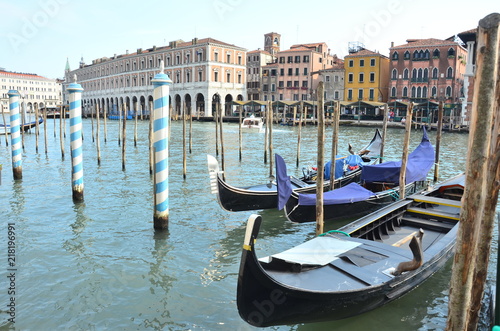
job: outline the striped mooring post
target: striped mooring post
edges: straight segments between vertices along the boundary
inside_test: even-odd
[[[164,65],[162,60],[160,63],[160,72],[156,74],[152,81],[154,88],[154,112],[153,135],[154,180],[154,228],[159,230],[168,228],[169,209],[169,202],[168,197],[169,189],[168,176],[169,164],[168,160],[169,148],[168,138],[169,124],[169,90],[172,82],[168,76],[164,72]]]
[[[84,200],[83,164],[82,145],[82,133],[81,100],[81,96],[83,89],[80,84],[77,83],[75,74],[74,78],[74,82],[69,85],[67,89],[69,93],[70,126],[70,146],[72,165],[72,191],[73,201],[79,202]]]
[[[12,158],[13,176],[15,180],[22,179],[22,145],[20,133],[21,126],[20,122],[19,101],[19,95],[18,91],[14,90],[9,90],[8,95],[9,99],[10,119],[10,130],[11,142]]]

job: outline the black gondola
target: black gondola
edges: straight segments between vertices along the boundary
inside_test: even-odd
[[[35,127],[36,127],[37,121],[35,120],[36,121],[27,122],[22,125],[22,129],[25,133],[26,132]],[[6,124],[0,124],[0,134],[5,134],[5,132],[8,134],[10,134],[10,124],[4,125]],[[38,121],[39,124],[41,124],[45,121],[42,120],[44,119],[40,117]]]
[[[364,166],[361,170],[360,181],[354,182],[332,191],[325,192],[323,208],[324,220],[327,221],[349,217],[360,217],[399,199],[399,178],[402,161],[391,161],[384,163]],[[316,220],[316,194],[293,191],[289,191],[291,184],[286,175],[286,165],[283,159],[276,153],[276,168],[278,187],[278,192],[286,191],[290,194],[283,194],[281,204],[284,208],[285,215],[291,222],[312,222]],[[424,127],[422,141],[408,157],[405,191],[407,195],[419,192],[427,188],[426,178],[429,171],[434,164],[435,156],[434,149],[428,138],[427,133]]]
[[[402,296],[423,282],[442,267],[452,255],[456,239],[465,178],[463,174],[432,188],[422,195],[414,195],[386,206],[347,225],[334,232],[327,233],[281,253],[258,259],[254,248],[261,221],[261,216],[251,215],[248,221],[244,242],[237,287],[237,305],[240,316],[251,325],[262,327],[277,325],[317,322],[342,319],[370,311]]]
[[[216,158],[207,154],[208,167],[211,183],[212,193],[216,194],[220,205],[224,210],[231,211],[241,211],[267,209],[277,208],[278,200],[276,183],[272,181],[262,184],[244,187],[238,187],[230,185],[225,181]],[[342,168],[342,166],[349,157],[342,157],[337,161],[335,187],[341,187],[353,182],[359,182],[361,173],[360,167],[352,170]],[[357,154],[362,154],[362,164],[372,164],[378,161],[380,155],[380,151],[382,138],[377,128],[373,138],[367,146],[360,150]],[[311,193],[316,191],[316,183],[312,179],[312,174],[306,172],[302,178],[291,176],[291,186],[294,192],[307,193]],[[329,186],[329,179],[325,183],[325,187]]]

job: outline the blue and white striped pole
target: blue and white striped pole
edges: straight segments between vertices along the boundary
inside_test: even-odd
[[[83,201],[84,197],[83,168],[82,143],[82,128],[81,105],[81,95],[83,88],[76,81],[76,74],[74,77],[74,82],[69,85],[67,90],[69,93],[70,126],[70,145],[72,165],[72,195],[75,202]]]
[[[163,60],[160,64],[160,72],[154,77],[152,81],[154,88],[154,112],[153,135],[154,176],[154,202],[155,206],[154,215],[154,229],[168,229],[169,207],[168,195],[169,191],[168,174],[169,171],[168,154],[169,108],[169,89],[172,82],[168,76],[164,72]]]
[[[12,158],[13,176],[15,180],[22,179],[22,146],[20,132],[21,127],[20,126],[19,95],[18,91],[14,90],[9,90],[8,95],[9,99],[10,119],[10,132],[11,140]]]

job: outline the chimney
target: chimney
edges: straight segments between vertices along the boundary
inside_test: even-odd
[[[391,48],[395,47],[394,46],[394,42],[391,42]]]
[[[197,44],[198,40],[198,38],[193,38],[192,40],[192,44],[195,45]]]
[[[156,45],[154,45],[152,50],[153,52],[157,50],[157,49]]]
[[[141,54],[142,52],[142,48],[138,48],[137,50],[137,54]]]

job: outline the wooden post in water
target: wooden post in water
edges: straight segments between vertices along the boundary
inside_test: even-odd
[[[8,139],[7,128],[7,124],[5,116],[5,112],[2,104],[2,114],[4,126],[4,133],[6,146],[9,146]]]
[[[267,164],[267,160],[268,144],[269,133],[269,129],[270,123],[269,125],[270,119],[269,121],[271,110],[270,108],[269,110],[269,105],[266,106],[265,119],[265,127],[264,154],[264,163]]]
[[[19,101],[19,95],[18,91],[14,90],[9,90],[8,95],[9,99],[10,119],[10,131],[11,143],[12,159],[13,177],[15,180],[22,179],[22,144],[20,136],[21,126],[21,122],[19,110],[20,106]]]
[[[94,119],[95,107],[96,107],[94,104],[94,107],[90,106],[91,112],[90,117],[91,115],[91,128],[92,142],[95,142],[95,138],[94,125]]]
[[[220,135],[221,155],[221,166],[223,174],[222,174],[224,179],[225,177],[225,155],[224,151],[223,134],[223,109],[220,104],[219,102],[218,105],[218,106],[220,114],[219,118],[220,120],[219,126],[220,130]]]
[[[439,103],[438,114],[438,118],[437,135],[436,139],[435,158],[435,164],[434,179],[433,177],[434,182],[437,182],[439,177],[439,165],[440,145],[442,133],[443,119],[443,114],[444,110],[443,107],[443,103],[441,100]]]
[[[217,99],[217,103],[215,105],[215,112],[214,116],[216,117],[214,118],[215,124],[215,138],[216,156],[220,155],[219,154],[219,148],[218,141],[219,143],[218,128],[218,105],[219,101]]]
[[[462,198],[462,205],[450,285],[447,325],[447,330],[476,330],[478,326],[490,252],[500,181],[500,115],[500,14],[495,13],[487,16],[479,21],[479,26],[477,30],[477,42],[476,70],[471,115],[464,196]]]
[[[154,157],[154,213],[153,220],[155,229],[168,229],[169,211],[169,202],[168,198],[169,188],[168,180],[169,162],[169,143],[168,139],[169,125],[169,90],[172,82],[168,76],[164,72],[164,68],[163,61],[160,61],[160,72],[156,74],[152,81],[154,88],[154,145],[153,149]]]
[[[407,115],[407,119],[405,125],[405,135],[403,145],[402,163],[400,171],[399,184],[399,199],[405,199],[406,172],[406,168],[408,157],[409,142],[410,140],[412,116],[413,112],[413,102],[410,102],[408,106]]]
[[[60,109],[60,113],[59,117],[60,121],[60,147],[61,151],[62,159],[64,159],[65,151],[64,143],[65,131],[65,111],[63,106],[61,104]],[[48,145],[47,141],[47,137],[46,130],[44,130],[45,134],[45,152],[47,155],[47,145]],[[45,119],[46,117],[46,111],[45,113]]]
[[[274,165],[273,164],[273,122],[271,119],[269,127],[269,158],[270,162],[269,173],[269,180],[271,183],[274,179],[273,170]],[[269,106],[272,111],[272,103],[273,102],[269,101]]]
[[[384,117],[383,116],[382,136],[381,146],[380,150],[379,163],[382,163],[383,161],[384,155],[385,143],[387,135],[387,127],[389,108],[387,103],[383,105],[384,113],[383,111]]]
[[[119,103],[118,104],[117,106],[118,110],[118,128],[117,133],[118,131],[118,146],[121,146],[122,134],[121,136],[122,130],[121,131],[122,125],[122,111],[123,105]]]
[[[135,126],[134,127],[134,147],[138,146],[137,145],[138,129],[138,117],[137,106],[137,102],[135,103],[133,103],[134,111]],[[142,119],[142,111],[141,113],[141,121]]]
[[[122,106],[123,112],[123,119],[122,138],[122,170],[125,171],[126,165],[125,167],[126,161],[126,132],[127,112],[127,104],[125,103],[123,103],[123,108]]]
[[[104,129],[104,141],[106,144],[107,140],[107,113],[109,105],[109,103],[105,103],[103,107],[103,111]]]
[[[74,82],[69,85],[67,89],[69,93],[70,113],[70,134],[71,140],[70,145],[72,165],[72,196],[74,202],[79,202],[84,200],[83,164],[82,149],[82,116],[81,97],[83,89],[77,82],[76,73],[74,76]]]
[[[183,177],[184,181],[186,179],[187,167],[186,156],[187,158],[186,151],[186,119],[185,115],[186,111],[186,106],[185,102],[183,102],[182,107],[182,128],[183,132],[182,136],[183,144]]]
[[[324,150],[325,134],[324,111],[324,100],[323,102],[324,90],[323,83],[324,82],[320,81],[317,88],[318,108],[317,116],[318,118],[318,126],[317,159],[317,170],[316,193],[316,235],[322,234],[324,231],[324,217],[323,202],[324,166]],[[332,160],[333,162],[336,160]]]
[[[297,151],[296,166],[297,167],[299,167],[300,157],[300,152],[301,138],[302,120],[304,112],[303,109],[303,101],[300,101],[299,120],[298,126],[299,124],[298,133]]]
[[[56,136],[56,118],[55,114],[56,115],[54,111],[53,121],[54,129],[54,139]],[[47,112],[48,111],[47,102],[45,102],[45,112]]]
[[[25,150],[24,137],[24,126],[23,128],[25,121],[25,111],[22,102],[19,102],[19,107],[21,115],[20,120],[20,128],[21,140],[22,148],[23,152]]]
[[[243,106],[240,106],[239,115],[239,160],[241,163],[242,159],[242,129],[241,124],[242,126],[242,120]]]
[[[332,128],[333,127],[332,151],[331,159],[330,174],[330,182],[329,189],[332,190],[335,188],[334,182],[335,182],[336,163],[336,159],[338,146],[339,128],[340,114],[340,101],[335,101]]]
[[[97,124],[96,139],[97,159],[97,163],[99,167],[101,163],[100,140],[100,107],[98,102],[96,105],[97,111],[97,115],[96,122],[97,120],[96,126]]]
[[[36,126],[35,130],[36,142],[36,152],[38,155],[39,139],[39,114],[38,107],[35,103],[34,109],[35,107],[35,114]]]
[[[189,119],[189,154],[193,153],[192,152],[192,127],[193,117],[191,104],[188,109],[189,111],[189,115],[188,113]]]

